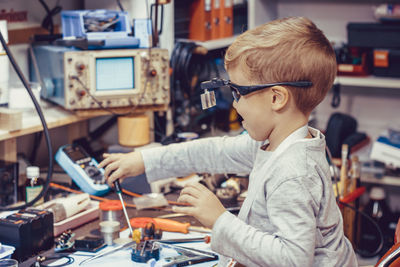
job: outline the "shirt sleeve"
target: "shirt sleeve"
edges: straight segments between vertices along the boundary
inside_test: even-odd
[[[298,179],[291,179],[281,184],[277,188],[267,199],[267,209],[269,218],[274,230],[273,234],[264,232],[253,227],[247,224],[229,212],[226,212],[219,217],[213,227],[211,248],[218,253],[230,257],[247,266],[311,266],[313,262],[316,236],[316,215],[314,210],[316,206],[311,195]]]
[[[153,148],[141,151],[144,162],[146,175],[149,182],[165,178],[177,176],[185,176],[195,172],[200,173],[240,173],[249,174],[252,168],[258,142],[250,138],[249,134],[245,134],[233,137],[216,137],[199,139],[194,141]]]

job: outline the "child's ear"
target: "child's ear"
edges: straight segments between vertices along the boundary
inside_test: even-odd
[[[279,86],[274,86],[272,89],[272,97],[271,101],[272,107],[273,110],[278,111],[282,110],[287,104],[289,100],[289,92],[285,87]]]

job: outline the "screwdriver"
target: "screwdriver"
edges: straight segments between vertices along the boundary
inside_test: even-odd
[[[124,202],[122,196],[122,191],[121,186],[118,179],[113,182],[113,183],[117,194],[121,202],[123,210],[127,223],[128,226],[131,234],[132,238],[134,238],[134,236],[131,224],[128,216]]]
[[[206,228],[202,227],[191,226],[190,223],[183,223],[176,221],[168,219],[157,218],[145,217],[135,217],[137,218],[132,218],[130,221],[131,225],[136,228],[143,228],[145,227],[147,223],[154,223],[155,227],[164,231],[174,232],[187,233],[190,231],[192,231],[204,233],[211,233],[211,229]]]

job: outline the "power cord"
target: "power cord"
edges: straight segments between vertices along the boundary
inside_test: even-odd
[[[54,8],[50,9],[46,3],[45,4],[44,0],[39,0],[39,1],[42,5],[46,11],[47,15],[46,16],[43,20],[42,23],[42,27],[48,30],[51,35],[55,34],[54,33],[54,26],[53,17],[59,13],[61,12],[62,8],[57,2],[56,6]]]
[[[117,4],[121,11],[125,11],[124,7],[123,6],[120,1],[121,0],[116,0]]]
[[[373,257],[379,254],[383,248],[384,242],[384,237],[382,232],[379,226],[374,220],[374,219],[359,209],[344,202],[340,201],[340,197],[338,183],[339,180],[335,165],[334,165],[331,153],[327,145],[326,148],[326,153],[328,157],[330,166],[331,166],[332,170],[332,172],[335,184],[336,194],[336,201],[337,203],[353,210],[363,216],[371,222],[377,230],[379,234],[380,238],[380,242],[378,247],[375,251],[371,253],[367,253],[364,251],[355,248],[355,251],[360,255],[364,257]]]
[[[37,257],[35,262],[30,266],[33,267],[61,267],[69,265],[73,263],[74,263],[74,258],[70,256],[66,255],[63,255],[59,254],[61,255],[44,256],[39,256]],[[66,262],[64,263],[58,264],[56,265],[52,263],[46,264],[44,264],[44,262],[54,260],[59,260],[61,259],[66,259]]]
[[[35,97],[29,84],[18,65],[13,56],[1,32],[0,33],[0,41],[12,65],[21,81],[26,89],[32,100],[36,110],[38,114],[42,124],[48,151],[49,160],[48,165],[48,171],[46,181],[40,193],[33,199],[29,202],[25,204],[17,206],[5,208],[0,206],[0,211],[15,210],[23,209],[31,206],[44,196],[48,189],[52,175],[53,169],[53,157],[51,141],[48,128],[43,113],[39,104]]]

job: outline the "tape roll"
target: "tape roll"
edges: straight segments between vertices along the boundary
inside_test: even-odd
[[[129,146],[133,147],[145,145],[150,143],[150,123],[149,118],[145,115],[137,115],[133,116],[118,117],[118,136],[119,144],[123,146]]]

